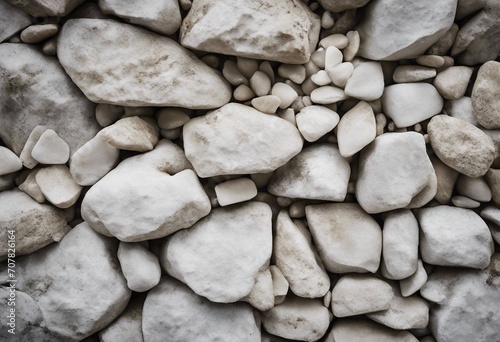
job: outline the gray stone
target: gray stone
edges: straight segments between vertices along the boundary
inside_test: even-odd
[[[99,336],[100,342],[107,342],[126,341],[143,342],[142,321],[142,313],[145,297],[145,295],[141,295],[131,299],[126,308],[120,315],[120,316],[104,329],[99,332]]]
[[[325,342],[347,342],[360,341],[381,342],[385,342],[389,341],[394,342],[418,342],[419,340],[408,331],[402,331],[394,330],[364,318],[348,318],[344,319],[340,319],[335,321],[332,329],[325,339]]]
[[[319,2],[323,8],[327,11],[329,11],[335,13],[343,12],[346,10],[354,9],[362,7],[366,5],[370,0],[319,0]]]
[[[480,68],[476,80],[473,87],[471,99],[473,108],[477,118],[477,120],[485,129],[500,129],[500,123],[500,62],[492,61],[484,63]]]
[[[15,34],[31,24],[31,20],[30,16],[21,10],[10,4],[6,1],[2,0],[0,3],[0,43],[9,38]]]
[[[65,16],[74,9],[86,0],[53,0],[49,1],[43,0],[32,0],[28,1],[24,0],[6,0],[23,11],[30,14],[35,17],[44,17],[57,16],[61,17]]]

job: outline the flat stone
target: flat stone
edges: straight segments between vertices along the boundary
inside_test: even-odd
[[[58,38],[58,57],[66,72],[92,102],[115,104],[134,107],[141,106],[171,106],[198,109],[207,109],[220,107],[230,100],[231,92],[229,85],[212,69],[174,41],[170,39],[151,32],[112,20],[94,19],[72,19],[65,23]]]
[[[245,303],[239,303],[220,305],[197,295],[185,285],[178,281],[165,275],[161,280],[159,285],[149,291],[144,306],[142,316],[142,329],[145,342],[159,341],[158,339],[170,341],[228,341],[233,340],[238,341],[261,342],[261,334],[251,306]]]
[[[354,70],[351,76],[347,81],[344,90],[346,95],[365,101],[372,101],[381,97],[384,91],[384,77],[381,64],[378,62],[365,62],[354,68]]]
[[[448,0],[436,2],[431,0],[426,0],[411,4],[395,2],[391,0],[373,0],[366,6],[364,19],[357,27],[361,40],[359,55],[372,60],[395,60],[413,58],[423,54],[426,50],[443,36],[453,24],[457,0]]]
[[[471,178],[464,175],[460,175],[456,184],[456,189],[459,194],[466,196],[474,200],[481,202],[489,202],[492,197],[492,193],[487,183],[484,179],[480,177],[476,178]]]
[[[340,202],[344,200],[347,193],[347,187],[351,171],[350,166],[346,159],[340,155],[339,150],[332,144],[316,144],[306,148],[286,164],[276,170],[268,185],[268,190],[271,194],[283,197],[327,200]]]
[[[283,63],[302,64],[308,61],[318,42],[320,28],[320,20],[318,16],[312,13],[305,4],[297,0],[290,1],[282,0],[261,0],[250,3],[244,0],[237,0],[223,3],[213,0],[204,0],[194,2],[181,27],[180,36],[181,44],[186,47],[198,50],[259,59],[278,61]],[[225,18],[223,26],[221,24],[220,18]]]
[[[19,156],[28,138],[36,126],[43,125],[57,132],[60,136],[69,146],[72,153],[97,134],[100,128],[94,117],[94,104],[87,100],[81,92],[74,84],[54,57],[45,56],[34,47],[26,44],[13,44],[5,43],[0,45],[0,120],[2,124],[0,128],[0,137],[7,146]]]
[[[43,203],[46,199],[36,181],[36,174],[38,173],[39,169],[34,169],[36,170],[32,170],[26,178],[23,183],[19,184],[18,188],[22,191],[27,194],[39,203]]]
[[[187,169],[190,165],[177,156],[177,149],[172,147],[173,143],[159,143],[153,151],[128,158],[123,161],[113,170],[92,186],[83,199],[81,210],[82,217],[98,232],[107,236],[116,236],[120,241],[133,242],[161,238],[173,233],[180,229],[187,228],[209,213],[211,208],[210,202],[195,173],[191,170]]]
[[[275,304],[281,304],[289,290],[289,284],[287,280],[284,276],[279,268],[275,265],[271,265],[269,268],[272,276],[273,286],[273,293],[275,297]],[[283,299],[280,301],[277,299]]]
[[[296,127],[285,120],[258,111],[250,107],[235,103],[231,103],[204,116],[191,119],[184,127],[183,131],[184,147],[186,155],[200,177],[209,177],[219,175],[259,173],[270,172],[285,164],[302,149],[302,139]],[[240,141],[237,145],[233,144],[236,140]]]
[[[309,142],[313,142],[317,140],[327,133],[333,130],[339,122],[340,118],[336,112],[325,107],[316,105],[308,106],[302,109],[296,116],[297,127],[304,138]]]
[[[0,146],[0,161],[1,159],[0,168],[0,176],[6,175],[20,170],[23,168],[23,164],[17,155],[9,149],[3,146]]]
[[[355,191],[357,200],[367,213],[378,213],[405,207],[411,203],[412,199],[424,189],[434,175],[434,170],[426,152],[424,137],[420,134],[413,132],[405,133],[386,133],[376,138],[373,143],[364,148],[360,155],[358,176]]]
[[[389,309],[390,303],[394,295],[391,286],[384,281],[370,275],[358,274],[353,274],[341,277],[332,290],[332,306],[333,314],[337,317],[345,317],[358,315],[385,310]]]
[[[181,27],[181,15],[178,1],[173,0],[149,1],[142,1],[141,3],[131,2],[125,2],[117,0],[99,0],[99,6],[104,13],[118,16],[131,24],[135,24],[143,26],[161,34],[166,35],[174,34]]]
[[[251,103],[253,107],[261,112],[268,114],[274,114],[281,104],[281,100],[278,96],[274,95],[267,95],[263,96],[257,97],[251,100]]]
[[[342,116],[337,129],[337,139],[340,153],[343,157],[347,158],[352,156],[361,150],[375,139],[376,135],[376,122],[373,110],[369,104],[364,101],[361,101]]]
[[[446,204],[450,202],[454,189],[457,180],[459,175],[459,172],[451,168],[445,164],[438,158],[434,155],[430,157],[437,179],[437,189],[435,197],[436,201],[442,204]]]
[[[490,205],[483,209],[480,214],[483,219],[485,219],[487,223],[493,238],[496,243],[500,243],[500,209],[499,209],[494,206]]]
[[[345,319],[340,319],[335,321],[332,329],[325,339],[325,342],[346,342],[359,341],[382,342],[392,341],[393,342],[415,342],[420,341],[408,331],[393,330],[385,326],[364,318],[347,318]]]
[[[352,272],[361,273],[370,272],[375,273],[379,268],[382,245],[382,231],[377,222],[356,203],[332,203],[330,204],[308,205],[305,210],[310,229],[320,256],[327,270],[336,273],[345,273]]]
[[[472,75],[473,68],[464,66],[452,66],[438,73],[433,83],[436,88],[442,97],[448,100],[455,100],[459,99],[464,96],[468,86],[469,81]],[[499,78],[500,81],[500,75]]]
[[[23,11],[35,17],[49,17],[53,16],[64,17],[70,12],[84,2],[86,0],[67,0],[49,1],[49,2],[42,0],[25,1],[21,0],[6,0]]]
[[[277,220],[276,234],[273,241],[274,245],[273,250],[276,265],[288,282],[293,293],[303,298],[315,298],[324,296],[330,290],[330,280],[320,259],[312,244],[311,236],[308,230],[294,223],[286,211],[282,210],[279,214]]]
[[[283,303],[262,314],[262,322],[265,330],[274,335],[288,339],[303,341],[318,341],[326,332],[330,322],[329,312],[327,308],[323,306],[322,302],[317,299],[306,299],[298,297],[284,299],[286,300]]]
[[[493,241],[488,227],[481,217],[471,210],[442,205],[430,208],[421,209],[416,211],[416,215],[421,229],[420,244],[420,252],[424,262],[435,265],[477,268],[480,269],[485,268],[490,262],[490,258],[493,253]]]
[[[420,291],[423,297],[428,300],[440,304],[431,306],[430,328],[437,341],[494,341],[498,336],[498,327],[500,323],[500,313],[497,308],[500,300],[500,254],[493,254],[491,262],[487,268],[482,270],[454,269],[446,267],[436,268],[425,285]],[[467,328],[463,328],[465,323]]]
[[[142,152],[151,151],[159,140],[159,129],[154,120],[133,116],[132,117],[122,118],[115,123],[102,129],[98,135],[101,139],[118,149]]]
[[[294,82],[298,84],[302,84],[306,78],[306,69],[303,65],[287,64],[281,64],[278,68],[278,75],[286,79],[289,79]]]
[[[389,86],[385,88],[384,94],[382,97],[382,105],[384,114],[391,118],[398,127],[408,127],[425,120],[439,113],[443,107],[444,102],[438,91],[431,84],[423,83],[403,83]]]
[[[29,15],[6,1],[0,1],[0,43],[6,40],[20,31],[31,24],[31,19]]]
[[[480,67],[472,92],[471,100],[478,122],[487,129],[500,129],[500,117],[498,113],[500,109],[500,63],[495,61],[488,61]]]
[[[410,210],[397,210],[389,213],[384,221],[383,234],[383,246],[382,251],[383,255],[382,264],[382,273],[385,278],[400,280],[409,277],[415,273],[417,269],[419,247],[419,228],[418,223],[413,214]]]
[[[279,108],[284,109],[288,108],[297,98],[298,96],[297,92],[289,85],[285,83],[278,82],[273,85],[273,86],[271,90],[271,95],[278,97],[280,99],[280,103]]]
[[[22,162],[23,166],[29,169],[33,169],[39,163],[33,157],[31,153],[38,140],[45,131],[47,127],[39,125],[33,129],[28,138],[21,152],[19,157]]]
[[[29,26],[21,32],[20,37],[23,42],[29,44],[35,44],[43,41],[57,34],[59,30],[58,25],[54,24],[42,24],[40,25],[33,25]]]
[[[258,202],[251,202],[239,205],[214,209],[207,217],[201,220],[189,229],[180,231],[167,240],[162,247],[161,263],[167,273],[185,283],[197,294],[207,298],[213,302],[224,303],[234,302],[248,295],[253,288],[258,271],[270,260],[272,249],[272,215],[269,205]]]
[[[428,67],[416,65],[402,65],[397,67],[394,71],[393,75],[393,79],[395,83],[411,83],[418,82],[429,79],[434,78],[437,74],[435,69]]]
[[[342,101],[348,98],[343,89],[331,86],[323,86],[313,90],[310,95],[311,101],[318,104],[332,104],[337,102]]]
[[[454,206],[467,209],[472,209],[480,207],[481,203],[477,201],[464,196],[460,196],[458,195],[452,197],[451,201]]]
[[[217,200],[220,206],[225,206],[246,201],[247,201],[253,198],[257,195],[257,188],[255,184],[252,180],[248,178],[243,177],[241,178],[234,179],[221,183],[217,184],[215,187],[215,191],[217,198]]]
[[[0,192],[0,205],[2,209],[0,216],[0,241],[4,242],[4,246],[0,251],[0,260],[6,260],[9,253],[7,243],[9,234],[8,231],[14,229],[16,245],[15,248],[16,256],[30,254],[54,242],[59,242],[70,229],[66,221],[62,212],[52,206],[44,204],[39,204],[26,194],[18,190]]]
[[[119,260],[121,269],[127,281],[128,288],[136,292],[144,292],[149,290],[159,283],[161,276],[161,269],[158,258],[144,246],[139,243],[129,243],[121,241],[117,252],[117,256]]]
[[[44,164],[64,164],[69,160],[70,150],[68,144],[62,139],[59,136],[53,129],[48,129],[43,132],[33,148],[31,152],[32,157],[39,163]]]
[[[34,336],[26,335],[22,337],[27,340],[38,341],[64,341],[73,342],[80,341],[104,328],[120,315],[127,305],[131,292],[126,285],[126,281],[118,266],[118,260],[116,256],[117,244],[116,240],[98,234],[85,223],[81,223],[69,231],[59,243],[53,244],[22,258],[16,258],[16,288],[33,298],[43,315],[43,334]],[[5,283],[7,276],[7,272],[3,272],[1,282]]]
[[[69,207],[76,203],[83,188],[74,181],[68,168],[64,165],[51,165],[53,166],[46,167],[40,170],[36,175],[36,181],[39,186],[41,191],[48,201],[57,207],[64,209]]]
[[[155,115],[157,119],[158,125],[161,129],[173,129],[181,127],[190,120],[190,116],[185,112],[187,111],[179,108],[163,108],[156,112]]]
[[[429,123],[427,128],[431,144],[435,153],[443,163],[465,175],[471,177],[476,177],[483,176],[488,170],[495,158],[495,147],[490,137],[484,133],[478,128],[465,121],[445,115],[436,115]]]
[[[134,341],[143,342],[142,325],[142,312],[145,296],[138,296],[131,299],[126,308],[120,315],[120,316],[105,328],[99,332],[99,336],[100,342],[111,342],[130,339]]]

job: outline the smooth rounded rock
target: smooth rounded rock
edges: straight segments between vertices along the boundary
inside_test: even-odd
[[[473,68],[464,66],[452,66],[438,73],[433,83],[436,88],[443,98],[450,100],[455,100],[459,99],[464,96],[468,86],[469,81],[472,75]],[[500,78],[500,72],[499,75]]]
[[[421,81],[429,79],[435,77],[437,73],[435,69],[427,67],[415,65],[402,65],[397,67],[394,71],[393,75],[393,79],[395,83],[412,83]]]
[[[117,254],[123,274],[127,280],[127,285],[130,290],[137,292],[144,292],[149,290],[159,283],[161,275],[161,270],[158,258],[144,246],[139,243],[129,243],[121,241],[117,253]]]
[[[500,110],[500,63],[495,61],[488,61],[479,68],[478,74],[472,90],[472,103],[478,122],[487,129],[500,129],[500,118],[498,114]]]
[[[59,136],[53,129],[48,129],[43,132],[33,148],[31,152],[32,157],[38,162],[44,164],[64,164],[69,160],[70,150],[68,144],[62,139]]]
[[[9,149],[3,146],[0,146],[0,161],[1,159],[0,168],[0,176],[6,175],[20,170],[24,167],[19,157],[13,152]]]
[[[360,151],[375,139],[376,135],[376,123],[373,111],[369,104],[361,100],[359,103],[343,115],[338,125],[337,132],[337,139],[341,155],[346,158],[350,157]]]
[[[474,200],[481,202],[488,202],[492,199],[492,194],[490,189],[487,183],[484,179],[480,177],[476,178],[471,178],[464,175],[460,175],[456,184],[456,189],[460,195],[466,196]]]
[[[242,177],[217,184],[215,187],[215,191],[219,205],[221,206],[225,206],[246,201],[254,198],[257,194],[257,188],[255,184],[251,179]]]
[[[366,101],[372,101],[381,97],[384,92],[384,77],[381,64],[378,62],[365,62],[355,68],[352,74],[346,83],[344,91],[346,95],[355,98]]]
[[[102,129],[99,133],[99,138],[110,144],[112,146],[118,149],[142,152],[151,151],[157,143],[159,139],[159,131],[158,127],[154,121],[136,116],[122,118],[113,124]]]
[[[68,168],[64,165],[54,165],[41,169],[36,175],[36,181],[47,200],[59,208],[65,209],[75,204],[79,197],[82,190],[82,187],[74,181]]]
[[[304,138],[309,142],[314,142],[335,128],[339,122],[340,118],[337,113],[325,107],[316,105],[308,106],[302,109],[296,116],[297,127]]]

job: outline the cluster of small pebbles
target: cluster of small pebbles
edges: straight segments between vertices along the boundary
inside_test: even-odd
[[[206,342],[210,341],[253,342],[313,341],[336,342],[489,342],[500,341],[500,2],[496,0],[158,0],[136,1],[102,0],[0,0],[0,321],[1,341],[50,342]]]

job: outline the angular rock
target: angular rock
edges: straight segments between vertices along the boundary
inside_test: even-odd
[[[370,275],[358,274],[344,275],[336,284],[332,291],[332,308],[333,314],[337,317],[344,317],[358,315],[385,310],[389,309],[390,303],[394,295],[391,286],[384,281]]]
[[[19,157],[26,168],[33,169],[37,164],[38,166],[38,161],[35,160],[31,154],[34,147],[43,133],[47,130],[47,127],[41,125],[37,125],[32,131],[23,147]]]
[[[382,231],[377,222],[356,203],[335,203],[331,204],[306,205],[306,217],[320,256],[327,270],[336,273],[345,273],[352,272],[361,273],[370,272],[375,273],[379,267],[382,245]]]
[[[379,62],[365,62],[355,68],[351,76],[347,81],[344,89],[346,95],[365,101],[372,101],[381,97],[384,91],[384,77],[381,65]]]
[[[363,148],[374,140],[376,136],[376,122],[373,110],[369,104],[361,100],[359,103],[343,115],[339,123],[337,131],[337,137],[340,153],[343,157],[347,158],[352,156],[363,149]]]
[[[252,310],[251,306],[245,303],[239,303],[220,305],[197,295],[185,285],[174,279],[166,276],[161,279],[160,284],[149,292],[145,301],[142,316],[142,326],[144,342],[179,341],[238,341],[261,342],[261,335]]]
[[[161,269],[158,258],[144,246],[139,243],[129,243],[121,241],[117,253],[117,254],[123,274],[127,280],[127,285],[132,291],[139,292],[148,291],[159,283],[161,276]]]
[[[213,302],[227,303],[234,302],[248,295],[253,288],[258,271],[270,260],[272,249],[272,213],[268,205],[260,202],[250,202],[245,204],[214,209],[209,215],[189,229],[178,232],[165,242],[162,247],[161,264],[169,274],[185,283],[196,293],[207,298]]]
[[[347,342],[360,341],[381,342],[385,342],[389,341],[394,342],[417,342],[419,340],[409,332],[390,329],[385,326],[364,318],[348,318],[335,321],[332,329],[325,339],[325,342]]]
[[[347,193],[347,189],[350,173],[350,166],[345,158],[341,156],[339,151],[334,145],[328,144],[316,144],[305,149],[283,166],[276,170],[268,186],[268,191],[272,194],[283,197],[327,200],[340,202],[344,200]]]
[[[55,131],[51,129],[46,129],[42,134],[36,143],[31,152],[32,157],[39,163],[44,164],[64,164],[69,160],[70,150],[68,144],[62,139],[58,135]]]
[[[0,167],[0,176],[2,176],[16,172],[22,169],[23,165],[21,161],[17,155],[7,148],[3,146],[0,146],[0,158],[1,162]]]
[[[35,0],[31,1],[17,0],[6,0],[23,11],[35,17],[44,17],[57,16],[61,17],[65,16],[74,9],[86,0],[59,0],[53,1]]]
[[[293,293],[304,298],[315,298],[324,296],[330,290],[330,280],[321,260],[312,245],[310,232],[302,227],[294,224],[287,212],[283,210],[279,214],[277,220],[276,234],[273,241],[274,245],[273,250],[276,265],[285,277],[288,282]]]
[[[54,165],[41,169],[36,173],[36,182],[40,188],[41,191],[48,201],[59,208],[65,209],[75,204],[79,197],[82,190],[82,187],[73,180],[68,168],[64,165]]]
[[[26,335],[22,338],[34,341],[59,341],[76,342],[101,330],[113,321],[125,308],[129,300],[131,292],[126,285],[126,281],[118,266],[118,261],[116,256],[117,244],[116,240],[105,237],[97,233],[85,223],[81,223],[70,231],[58,244],[54,244],[22,258],[16,259],[16,273],[17,279],[16,288],[32,297],[42,312],[44,321],[43,338]],[[2,271],[2,277],[0,281],[4,284],[7,273]],[[48,336],[54,336],[58,339],[52,339]]]
[[[373,143],[367,146],[361,153],[359,161],[359,171],[355,190],[357,200],[367,213],[377,213],[405,207],[411,203],[412,199],[424,189],[434,175],[434,170],[426,152],[425,143],[423,135],[413,132],[405,133],[387,133],[376,138]]]
[[[467,267],[481,269],[486,267],[490,262],[490,258],[493,253],[493,240],[487,225],[475,212],[471,210],[442,205],[430,208],[421,209],[416,211],[416,215],[421,229],[420,244],[420,250],[423,261],[430,264],[444,266]]]
[[[408,127],[425,120],[439,113],[443,107],[444,102],[438,91],[432,85],[425,83],[403,83],[389,86],[385,88],[384,94],[382,97],[382,102],[383,112],[394,121],[397,127]]]
[[[472,92],[471,101],[478,122],[487,129],[500,129],[500,115],[498,114],[500,110],[500,62],[492,61],[488,61],[480,67]]]
[[[443,163],[463,174],[470,177],[479,177],[484,175],[488,170],[495,158],[495,147],[490,137],[484,133],[478,128],[462,120],[444,115],[436,115],[429,123],[427,128],[431,144],[435,153]]]
[[[117,0],[99,0],[99,6],[104,13],[118,16],[130,23],[140,25],[164,35],[169,35],[173,34],[180,28],[182,20],[178,1],[174,0],[167,0],[155,1],[155,0],[136,2],[132,1],[128,2]]]
[[[56,131],[69,146],[72,153],[93,137],[100,129],[94,117],[94,106],[71,81],[55,58],[45,56],[34,47],[24,44],[13,44],[5,43],[0,45],[0,122],[0,139],[19,156],[29,136],[35,127],[42,124]]]
[[[10,4],[6,1],[0,1],[0,43],[9,38],[15,34],[31,24],[31,20],[30,16],[21,10]]]
[[[136,116],[122,118],[113,124],[102,129],[98,134],[101,139],[118,149],[144,152],[152,150],[158,141],[159,137],[159,130],[155,121],[149,118],[143,118]]]
[[[473,69],[474,68],[462,66],[452,66],[438,73],[433,83],[436,88],[439,92],[442,97],[448,100],[455,100],[459,99],[464,96],[468,86],[469,81],[472,75]]]
[[[297,126],[303,137],[309,142],[314,142],[335,128],[339,122],[340,118],[337,113],[323,106],[312,105],[304,108],[296,115]]]
[[[288,298],[281,304],[262,314],[262,322],[265,330],[274,335],[289,339],[301,341],[318,341],[326,332],[330,322],[329,312],[327,308],[323,306],[322,301],[315,299],[306,299],[298,297]]]
[[[174,167],[178,162],[171,160],[173,143],[159,143],[153,151],[126,159],[89,189],[83,200],[81,210],[82,217],[99,233],[109,236],[114,236],[123,241],[132,242],[161,238],[173,233],[180,229],[187,228],[209,213],[211,208],[210,202],[195,173],[191,170],[187,170],[188,164],[181,161],[179,165]],[[171,176],[167,172],[176,174]]]
[[[449,342],[456,341],[493,341],[498,338],[498,327],[500,323],[500,313],[498,309],[498,303],[500,299],[500,254],[496,253],[493,257],[488,268],[481,270],[456,269],[444,267],[439,267],[430,275],[429,279],[421,291],[423,297],[438,304],[431,307],[430,328],[437,341]]]
[[[361,40],[359,55],[372,60],[395,60],[411,58],[421,55],[433,44],[437,41],[446,33],[453,23],[457,4],[457,0],[434,1],[426,0],[409,4],[390,0],[373,0],[366,6],[364,19],[357,27]]]
[[[305,4],[297,0],[290,1],[282,0],[261,0],[254,2],[250,2],[243,0],[222,1],[212,0],[203,0],[194,2],[181,27],[180,36],[181,44],[186,47],[198,50],[259,59],[270,60],[293,64],[302,64],[308,61],[318,42],[320,27],[320,20],[318,16],[310,11]],[[221,23],[220,18],[225,18],[223,26]]]
[[[72,19],[65,23],[58,38],[58,57],[66,72],[91,101],[99,103],[107,103],[128,106],[172,106],[199,109],[219,108],[230,100],[231,92],[229,85],[215,71],[199,60],[190,52],[186,50],[170,39],[145,30],[111,20],[93,19]]]
[[[183,133],[184,147],[186,155],[200,177],[209,177],[219,175],[259,173],[263,173],[272,171],[283,165],[302,150],[302,139],[296,127],[285,120],[258,111],[250,107],[235,103],[231,103],[206,115],[192,119],[184,126]],[[240,141],[236,145],[235,141]]]
[[[99,332],[99,338],[101,342],[108,342],[132,340],[138,342],[144,342],[142,330],[142,313],[145,297],[146,296],[138,296],[131,299],[126,308],[120,315],[120,316],[104,329]]]
[[[0,240],[3,246],[0,252],[0,260],[6,260],[9,253],[7,241],[8,243],[9,230],[15,230],[15,238],[16,244],[15,248],[16,256],[30,254],[48,245],[53,242],[58,242],[68,233],[70,229],[64,217],[63,212],[49,205],[43,204],[39,204],[26,194],[17,190],[0,192],[0,206],[2,209],[0,216]]]

